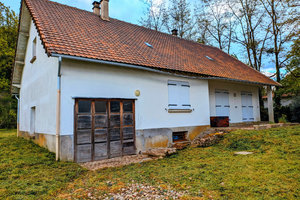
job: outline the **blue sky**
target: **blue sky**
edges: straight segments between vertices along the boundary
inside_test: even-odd
[[[137,24],[142,16],[143,16],[146,8],[145,4],[140,0],[111,0],[109,1],[110,5],[110,16],[117,19]],[[74,7],[75,7],[89,11],[92,11],[92,2],[95,0],[52,0],[54,1]],[[12,9],[17,13],[19,12],[20,2],[20,0],[4,0],[4,4]]]

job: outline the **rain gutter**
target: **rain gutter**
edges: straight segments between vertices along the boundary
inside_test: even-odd
[[[122,63],[118,62],[101,60],[97,59],[86,58],[82,57],[74,56],[69,55],[52,53],[51,55],[54,57],[61,57],[67,59],[82,61],[89,62],[111,65],[129,68],[142,70],[152,72],[179,77],[192,79],[207,80],[222,80],[238,82],[252,84],[260,85],[264,85],[275,86],[275,84],[269,84],[257,82],[254,82],[243,80],[234,79],[222,77],[215,77],[217,76],[209,77],[204,77],[188,75],[184,75],[176,73],[163,71],[161,70],[143,66],[130,64]]]

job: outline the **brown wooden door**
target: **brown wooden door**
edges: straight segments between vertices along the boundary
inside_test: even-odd
[[[127,155],[136,154],[135,143],[135,125],[134,100],[110,99],[111,100],[103,99],[75,99],[75,126],[74,141],[75,151],[74,153],[76,162],[86,162],[99,160]]]

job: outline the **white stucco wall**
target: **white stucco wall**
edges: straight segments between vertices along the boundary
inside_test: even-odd
[[[288,106],[292,103],[292,99],[291,98],[287,98],[285,99],[281,99],[281,100],[280,103],[281,101],[281,106]],[[263,100],[264,106],[264,108],[268,108],[268,100],[266,99]]]
[[[99,64],[67,60],[63,59],[62,66],[62,88],[61,117],[63,120],[61,124],[61,135],[69,135],[73,134],[74,120],[74,97],[112,98],[137,98],[136,103],[136,129],[168,128],[205,125],[210,125],[209,115],[208,80],[197,80],[181,78],[149,72],[113,66],[107,66]],[[192,109],[195,109],[190,113],[168,113],[167,109],[168,107],[168,80],[188,81],[190,85],[190,101]],[[138,98],[135,95],[135,90],[140,90],[141,94]]]
[[[229,92],[229,100],[230,108],[229,112],[230,114],[229,119],[230,117],[230,123],[236,123],[243,122],[242,119],[242,107],[241,92],[250,92],[252,93],[252,97],[253,113],[254,121],[260,121],[259,95],[258,94],[259,90],[258,86],[239,83],[228,82],[224,81],[220,81],[210,80],[209,83],[209,90],[210,112],[210,116],[216,116],[215,97],[215,90],[228,90]],[[235,98],[234,94],[236,94]]]
[[[37,32],[35,25],[31,22],[27,48],[26,53],[21,84],[20,97],[20,131],[30,131],[30,117],[31,107],[36,106],[35,123],[35,132],[40,133],[55,134],[56,124],[56,96],[57,82],[58,58],[49,58],[46,54],[40,39]],[[32,43],[35,37],[37,38],[36,53],[36,59],[33,63],[29,63],[32,58]]]

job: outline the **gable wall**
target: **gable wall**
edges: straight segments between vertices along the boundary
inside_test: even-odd
[[[26,53],[25,59],[25,63],[23,71],[20,94],[20,131],[26,132],[30,132],[30,117],[31,107],[36,106],[35,129],[35,133],[55,134],[56,124],[56,97],[57,81],[58,59],[49,57],[46,54],[35,26],[32,21],[31,21]],[[29,63],[32,57],[32,42],[36,36],[37,40],[36,59],[33,63]]]
[[[234,83],[222,81],[209,80],[209,90],[210,112],[210,116],[216,116],[215,91],[218,90],[227,90],[229,93],[229,101],[230,107],[229,111],[230,115],[229,117],[230,119],[230,123],[238,123],[243,122],[242,117],[242,107],[241,92],[250,92],[252,93],[252,97],[253,113],[254,121],[260,121],[259,95],[258,97],[258,95],[259,87],[254,85],[250,85],[239,83]],[[236,94],[236,96],[233,95]]]

